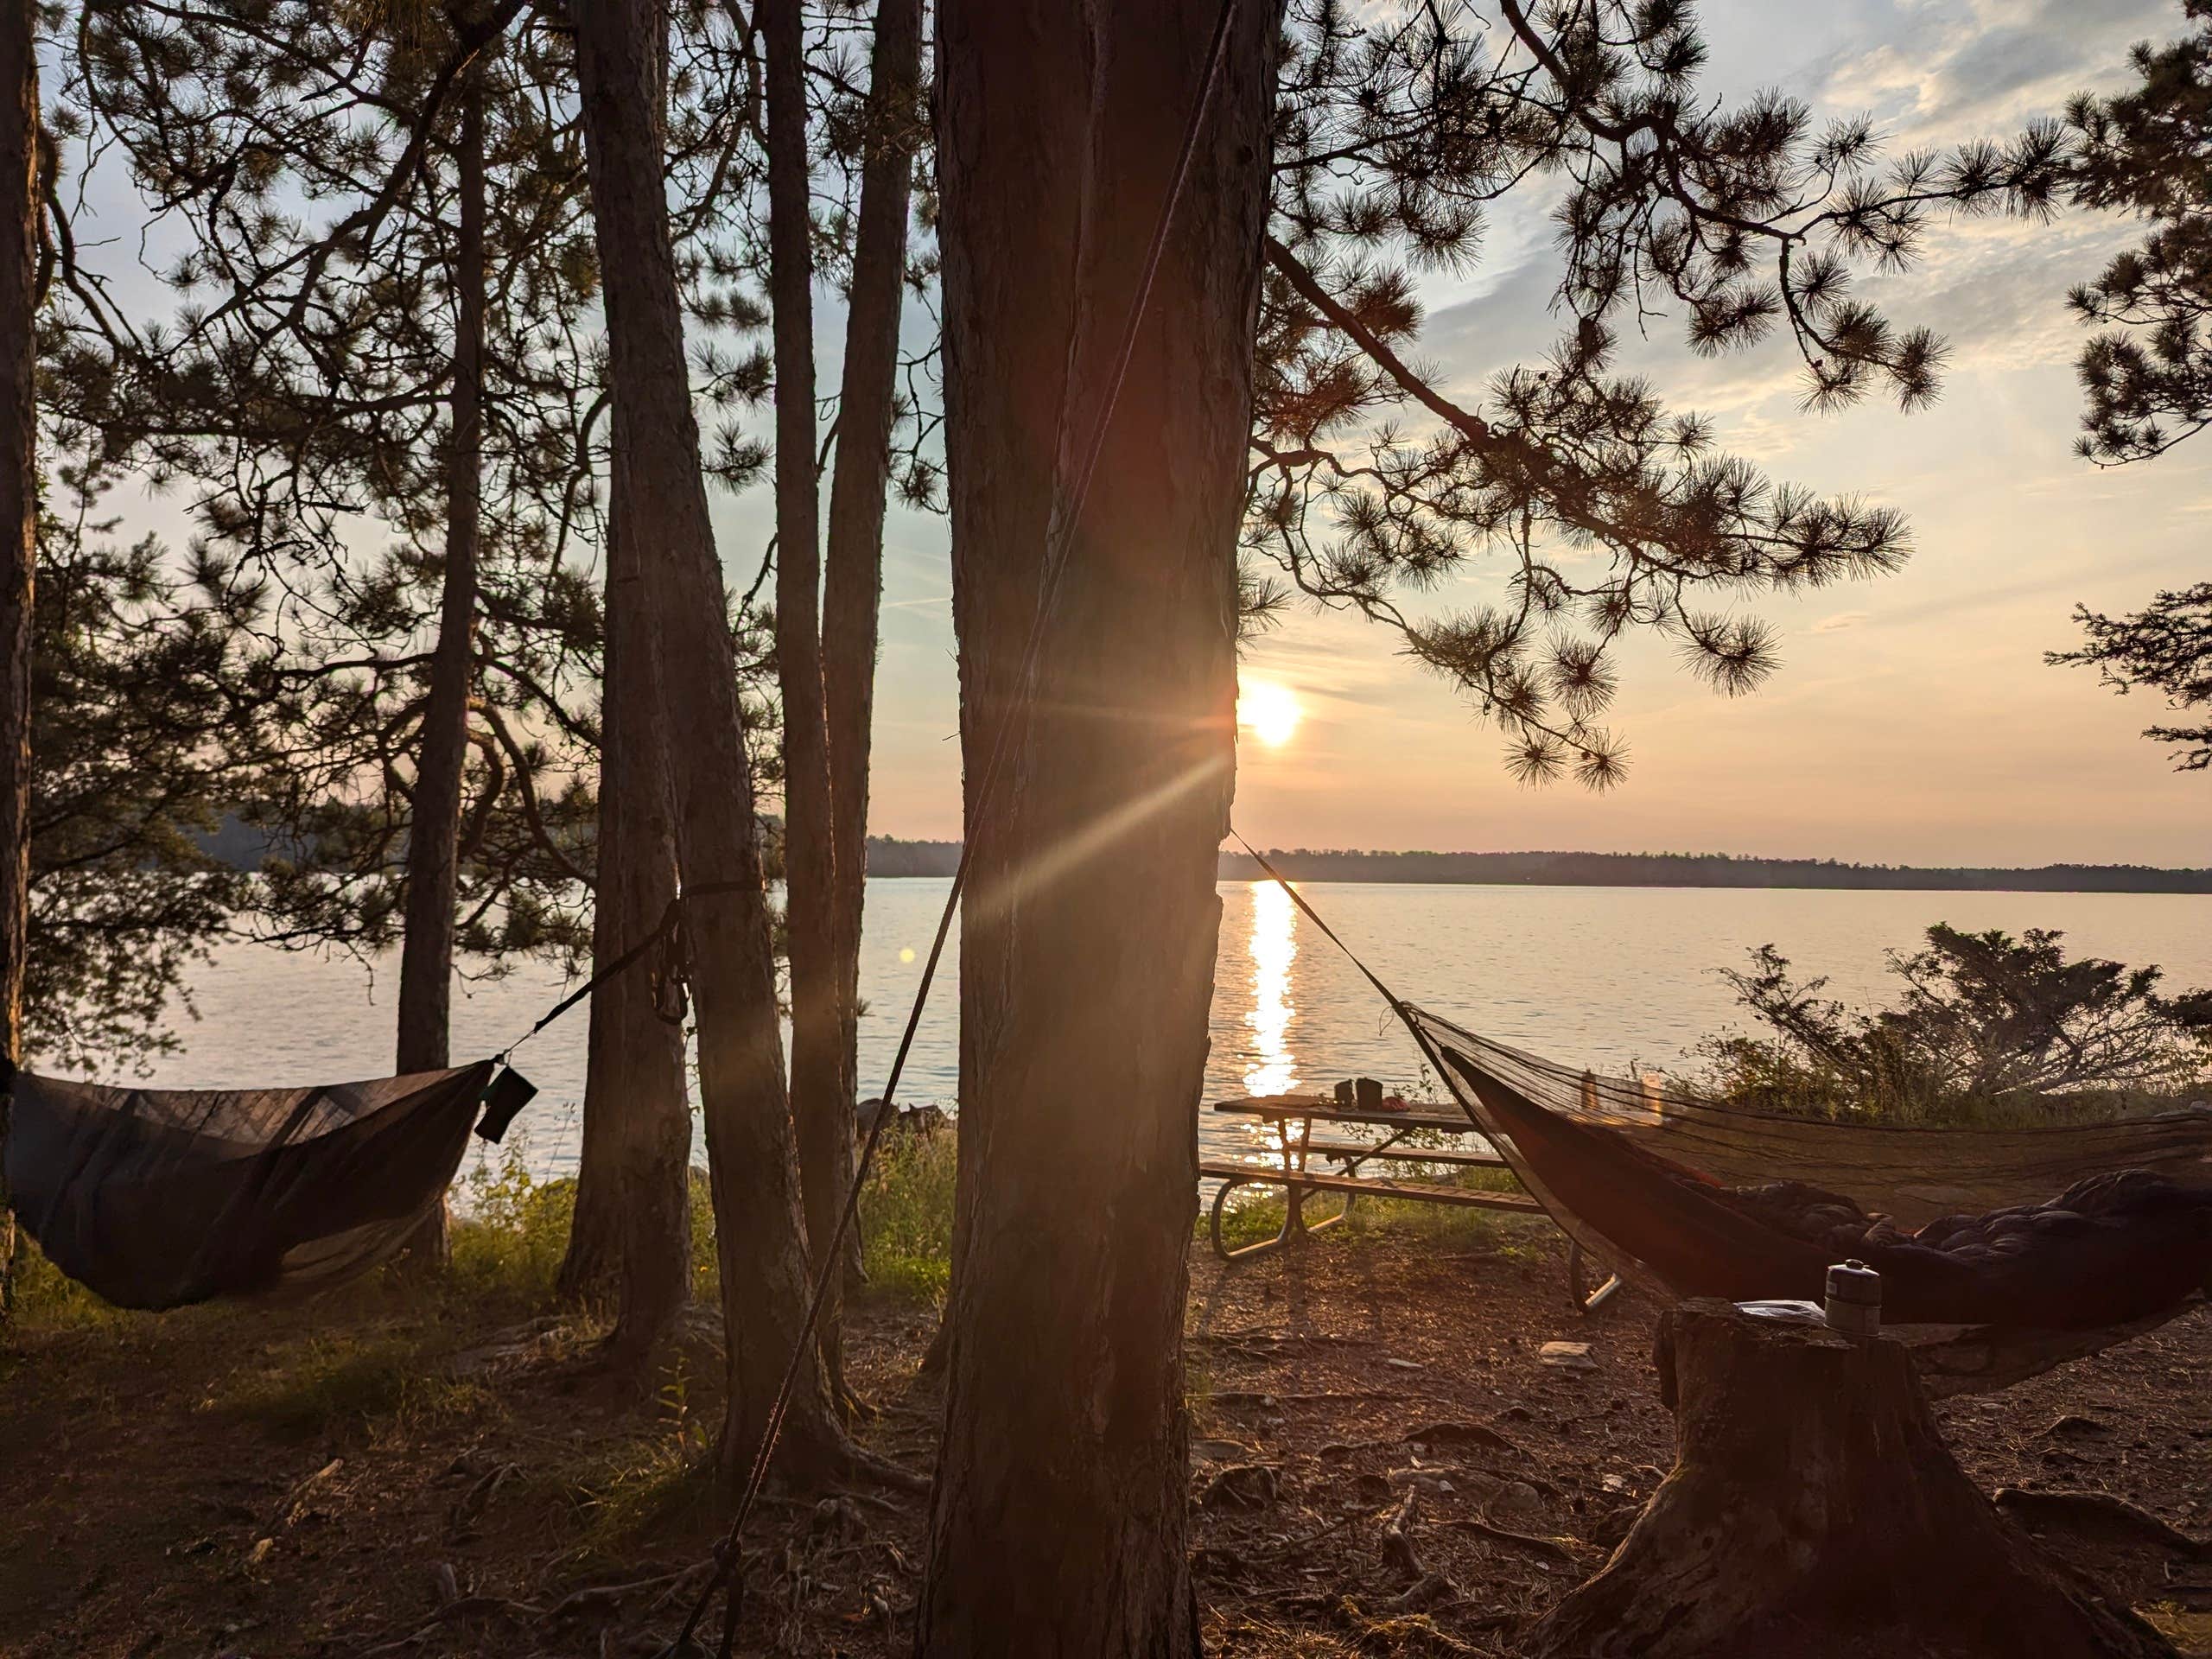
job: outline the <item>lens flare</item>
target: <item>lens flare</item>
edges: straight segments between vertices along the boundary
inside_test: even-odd
[[[1238,701],[1238,720],[1267,747],[1280,747],[1290,741],[1303,717],[1303,709],[1296,695],[1287,688],[1272,682],[1254,681],[1242,686]]]

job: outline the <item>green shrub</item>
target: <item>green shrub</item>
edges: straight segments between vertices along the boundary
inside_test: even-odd
[[[493,1153],[488,1149],[460,1180],[463,1198],[451,1232],[453,1287],[478,1294],[498,1289],[531,1303],[550,1299],[567,1246],[575,1208],[575,1181],[569,1177],[541,1181],[531,1174],[526,1164],[527,1138],[517,1135]]]
[[[49,1262],[20,1224],[16,1232],[17,1253],[13,1272],[13,1318],[22,1328],[53,1331],[111,1331],[146,1316],[114,1307],[90,1290],[70,1279]]]
[[[956,1137],[948,1128],[934,1131],[891,1132],[880,1144],[862,1193],[859,1217],[865,1262],[871,1285],[886,1294],[921,1302],[941,1302],[949,1286],[955,1192]]]
[[[1752,950],[1749,971],[1719,970],[1764,1030],[1719,1034],[1698,1046],[1705,1067],[1690,1089],[1739,1104],[1795,1115],[1933,1125],[2009,1125],[2131,1116],[2179,1105],[2212,1090],[2212,989],[2165,995],[2160,969],[2067,955],[2059,931],[1965,933],[1940,924],[1925,930],[1923,950],[1888,954],[1902,993],[1890,1007],[1853,1010],[1827,995],[1824,976],[1801,982],[1771,944]]]
[[[694,1300],[704,1306],[717,1306],[720,1299],[719,1266],[710,1183],[707,1170],[694,1164],[690,1170],[688,1211],[692,1274],[691,1291]]]

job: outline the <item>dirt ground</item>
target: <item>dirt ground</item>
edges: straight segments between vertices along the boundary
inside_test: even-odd
[[[651,1399],[609,1385],[578,1329],[546,1315],[490,1330],[380,1289],[311,1309],[198,1313],[26,1336],[0,1362],[0,1653],[11,1659],[652,1654],[671,1637],[719,1520],[711,1483],[689,1473],[712,1416],[710,1333],[701,1332]],[[1672,1459],[1672,1427],[1652,1389],[1653,1304],[1630,1294],[1589,1319],[1568,1306],[1559,1236],[1516,1224],[1471,1237],[1332,1231],[1295,1250],[1227,1268],[1196,1252],[1186,1350],[1193,1422],[1192,1556],[1208,1650],[1228,1656],[1512,1653],[1517,1629],[1602,1561]],[[2212,1526],[2212,1332],[2199,1313],[2130,1345],[1998,1395],[1940,1408],[1958,1456],[1983,1486],[2106,1491],[2193,1535]],[[924,1551],[922,1500],[868,1492],[822,1503],[773,1503],[751,1530],[742,1652],[903,1654]],[[917,1370],[930,1319],[912,1307],[880,1303],[857,1310],[851,1344],[857,1384],[881,1408],[868,1441],[917,1470],[927,1468],[938,1399]],[[2088,1537],[2072,1523],[2046,1538],[2189,1645],[2212,1601],[2212,1562],[2128,1530]],[[1549,1363],[1538,1351],[1548,1340],[1589,1344],[1586,1363]]]

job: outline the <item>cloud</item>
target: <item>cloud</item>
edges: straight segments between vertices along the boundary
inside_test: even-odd
[[[1865,611],[1848,611],[1830,615],[1814,624],[1809,632],[1817,634],[1834,633],[1848,630],[1868,620],[1872,613]]]
[[[1947,143],[1993,133],[2034,117],[2055,115],[2075,91],[2108,88],[2126,80],[2127,48],[2139,39],[2169,37],[2178,31],[2178,9],[2165,0],[1983,0],[1978,4],[1905,8],[1885,20],[1876,45],[1860,44],[1872,30],[1854,30],[1858,39],[1836,49],[1812,71],[1812,92],[1816,103],[1868,111],[1882,122],[1894,146]]]

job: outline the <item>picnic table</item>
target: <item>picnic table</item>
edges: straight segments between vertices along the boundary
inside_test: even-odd
[[[1363,1195],[1523,1214],[1544,1215],[1541,1203],[1524,1191],[1501,1192],[1391,1177],[1362,1176],[1360,1169],[1369,1163],[1441,1166],[1455,1169],[1510,1169],[1509,1165],[1465,1116],[1409,1105],[1402,1109],[1366,1109],[1319,1095],[1274,1095],[1214,1101],[1212,1112],[1255,1120],[1272,1128],[1281,1166],[1201,1159],[1198,1173],[1218,1182],[1211,1211],[1211,1243],[1220,1259],[1230,1262],[1274,1251],[1343,1221]],[[1286,1190],[1286,1219],[1275,1237],[1231,1249],[1223,1236],[1223,1217],[1230,1192],[1246,1184],[1281,1186]],[[1617,1273],[1592,1287],[1585,1252],[1570,1234],[1567,1272],[1570,1296],[1580,1312],[1593,1313],[1620,1288]],[[1337,1212],[1315,1222],[1305,1218],[1306,1200],[1322,1192],[1342,1199]],[[1329,1136],[1327,1128],[1386,1130],[1376,1140]],[[1408,1137],[1421,1132],[1452,1138],[1453,1145],[1414,1144]],[[1325,1126],[1324,1138],[1315,1138],[1316,1125]]]

